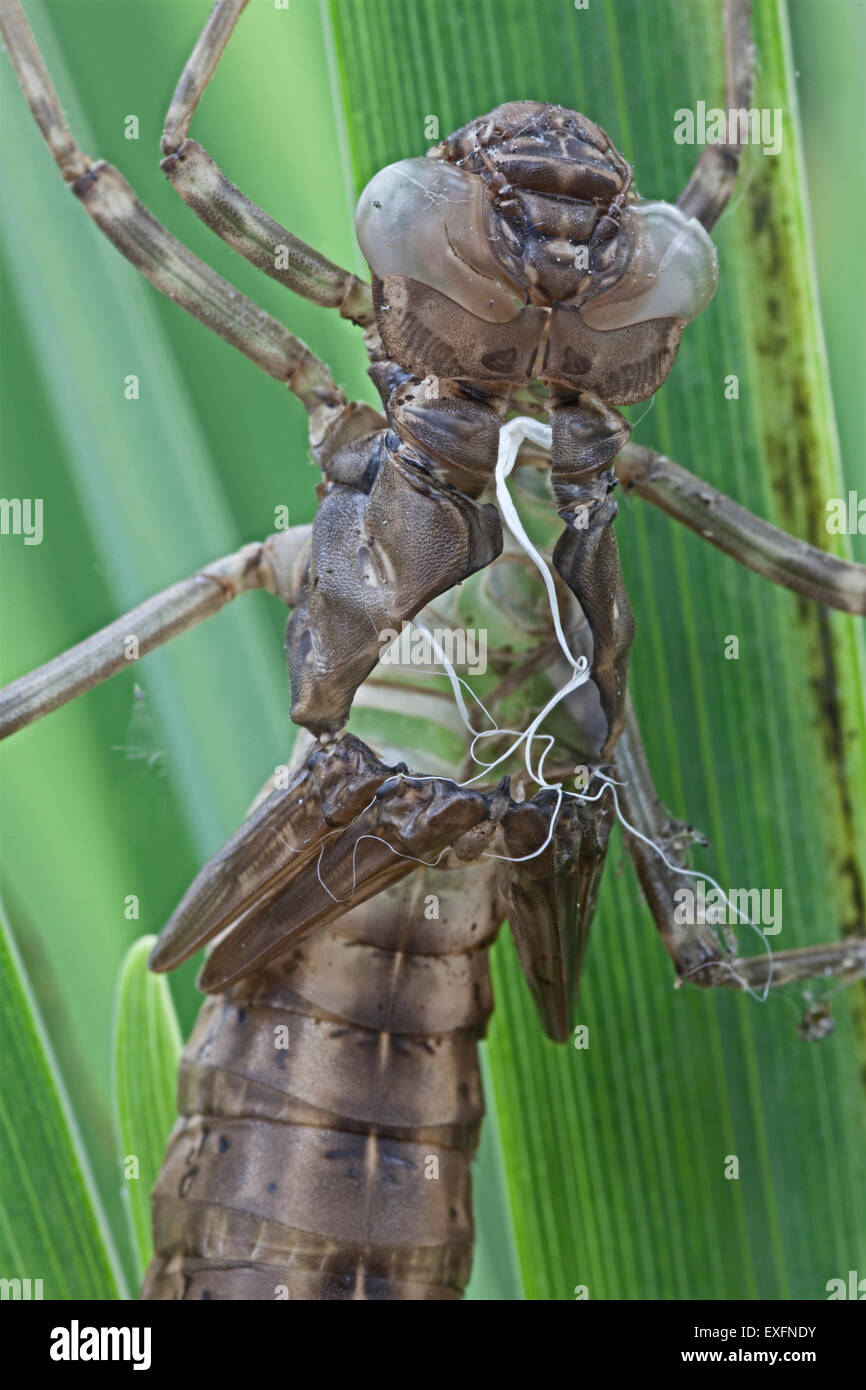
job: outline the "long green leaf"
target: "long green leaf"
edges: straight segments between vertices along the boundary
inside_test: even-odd
[[[0,1105],[0,1280],[6,1281],[2,1297],[41,1297],[45,1299],[114,1299],[125,1296],[124,1284],[114,1247],[64,1087],[4,911],[0,908]]]
[[[823,1297],[827,1279],[863,1261],[866,1220],[861,1071],[851,998],[839,1000],[833,1042],[809,1049],[796,1039],[796,1001],[755,1002],[670,989],[671,973],[629,872],[619,874],[614,851],[600,907],[578,1019],[589,1026],[589,1049],[555,1048],[542,1039],[508,942],[495,952],[496,1012],[490,1047],[492,1078],[523,1282],[528,1297],[565,1299],[580,1285],[593,1298]],[[866,784],[861,629],[766,586],[663,518],[625,500],[617,530],[638,623],[632,686],[659,787],[670,808],[707,832],[713,844],[695,862],[727,885],[783,888],[785,947],[829,938],[861,921]],[[578,108],[600,122],[633,163],[644,195],[676,198],[697,153],[673,141],[674,111],[723,101],[721,5],[700,0],[599,0],[580,10],[566,0],[491,0],[473,5],[431,0],[400,6],[381,0],[331,0],[338,72],[357,189],[379,166],[425,149],[425,142],[505,100],[530,97]],[[714,303],[687,332],[674,372],[637,430],[636,439],[660,448],[758,512],[827,549],[839,543],[824,527],[825,501],[844,492],[835,443],[805,217],[795,97],[784,8],[773,0],[757,0],[758,105],[784,112],[784,145],[778,159],[750,149],[735,203],[717,230],[722,281]],[[727,636],[739,637],[739,661],[724,659]],[[739,377],[738,400],[724,397],[729,376]],[[729,1154],[739,1159],[739,1178],[724,1177]]]
[[[177,1114],[177,1078],[182,1042],[178,1023],[166,978],[152,975],[147,968],[147,959],[156,937],[146,935],[135,942],[125,957],[118,982],[114,1030],[114,1106],[131,1237],[138,1262],[139,1275],[143,1275],[152,1254],[151,1205],[150,1196],[163,1159],[167,1140]]]

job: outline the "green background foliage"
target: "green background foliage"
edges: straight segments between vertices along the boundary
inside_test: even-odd
[[[0,1019],[3,1041],[3,1085],[0,1101],[0,1221],[4,1280],[42,1282],[42,1293],[35,1297],[107,1299],[121,1296],[124,1285],[77,1130],[50,1045],[4,916],[0,911]]]
[[[480,1235],[473,1296],[567,1299],[583,1283],[593,1298],[822,1298],[827,1279],[866,1265],[861,991],[837,999],[834,1039],[808,1048],[796,1039],[797,999],[766,1004],[671,988],[671,971],[617,844],[613,846],[578,1014],[590,1029],[590,1050],[556,1049],[541,1038],[507,938],[495,950],[496,1015],[485,1062],[492,1113],[476,1182]],[[2,537],[2,679],[11,679],[216,555],[270,532],[277,506],[306,521],[316,505],[302,410],[280,388],[157,295],[101,239],[54,171],[4,60],[0,65],[6,192],[1,210],[3,495],[45,498],[44,544]],[[10,921],[76,1114],[107,1220],[134,1283],[110,1105],[110,1033],[116,973],[133,939],[158,930],[201,862],[230,834],[291,740],[279,604],[256,594],[2,747],[3,888]],[[359,186],[383,162],[424,151],[426,116],[437,115],[442,134],[503,99],[530,96],[574,105],[602,123],[632,162],[644,195],[675,198],[696,153],[672,143],[674,110],[722,100],[720,7],[715,0],[592,0],[584,12],[565,0],[338,0],[334,2],[253,0],[192,129],[233,180],[302,237],[360,271],[350,212]],[[865,44],[857,5],[793,0],[793,59],[784,6],[756,0],[760,104],[785,110],[785,147],[778,161],[750,150],[733,206],[718,227],[721,291],[687,333],[673,373],[636,433],[769,518],[826,547],[825,499],[864,485],[862,446],[863,281],[850,279],[866,204],[856,122]],[[850,620],[826,616],[767,585],[636,501],[624,500],[617,531],[638,623],[633,688],[658,786],[668,805],[711,837],[695,862],[727,885],[784,888],[784,947],[831,938],[862,920],[864,765],[861,634]],[[80,144],[121,167],[146,204],[201,256],[308,340],[352,394],[373,400],[356,331],[256,274],[195,220],[158,173],[158,138],[174,82],[207,14],[208,3],[71,0],[26,8]],[[829,356],[844,448],[840,472],[803,200],[802,155],[808,159]],[[171,984],[184,1034],[199,1007],[189,966]],[[726,635],[740,636],[740,661],[722,659]],[[740,1156],[740,1180],[723,1180],[725,1155]],[[16,1259],[0,1227],[0,1275]],[[140,400],[124,400],[123,378],[140,376]],[[740,401],[723,399],[727,374],[740,376]],[[36,1108],[18,1105],[22,1135],[35,1124]],[[123,138],[127,115],[139,116],[140,140]],[[129,895],[140,899],[139,919],[125,915]]]
[[[157,938],[145,935],[133,943],[122,964],[117,989],[113,1045],[113,1102],[117,1125],[118,1153],[124,1157],[125,1195],[139,1282],[152,1255],[151,1209],[150,1194],[162,1164],[167,1138],[177,1114],[177,1079],[182,1042],[167,980],[148,971],[147,960]],[[133,1178],[126,1156],[134,1157],[137,1163]]]

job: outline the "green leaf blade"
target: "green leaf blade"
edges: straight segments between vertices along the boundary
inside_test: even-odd
[[[4,914],[0,914],[0,1067],[0,1279],[41,1281],[44,1299],[117,1299],[125,1296],[123,1278],[72,1111],[23,966]]]
[[[802,997],[752,1000],[671,987],[672,975],[617,838],[612,847],[576,1020],[589,1025],[590,1049],[556,1048],[543,1040],[509,941],[501,937],[493,953],[496,1011],[489,1044],[492,1101],[501,1137],[509,1210],[526,1297],[564,1300],[586,1285],[590,1298],[824,1298],[827,1280],[863,1264],[866,1234],[861,991],[836,996],[834,1039],[808,1047],[795,1033]],[[671,810],[707,832],[712,844],[692,861],[724,886],[783,888],[784,924],[777,949],[833,939],[844,929],[862,928],[866,799],[862,623],[813,608],[752,574],[628,496],[616,526],[637,625],[631,685],[659,791]],[[385,163],[424,151],[428,116],[438,117],[441,135],[503,101],[526,98],[562,103],[598,120],[633,164],[641,194],[675,200],[699,152],[673,141],[674,111],[724,102],[721,4],[700,0],[618,0],[577,10],[568,0],[506,0],[470,6],[427,0],[400,9],[384,0],[330,4],[356,189]],[[749,149],[734,200],[716,231],[721,282],[715,301],[687,331],[672,375],[651,406],[633,410],[637,440],[660,449],[760,514],[826,549],[848,546],[824,530],[825,499],[844,495],[817,306],[785,7],[776,0],[756,0],[757,107],[783,111],[783,149],[777,158]],[[740,638],[740,660],[723,658],[727,635]],[[739,378],[739,400],[724,398],[729,375]],[[739,1160],[739,1178],[724,1177],[728,1155]],[[394,84],[381,92],[384,55]],[[763,949],[743,934],[744,951]]]
[[[145,936],[136,941],[125,956],[118,979],[113,1042],[114,1083],[113,1090],[114,1109],[125,1188],[125,1203],[140,1276],[144,1273],[152,1255],[151,1192],[159,1172],[169,1136],[177,1115],[177,1080],[182,1044],[180,1029],[166,978],[149,973],[146,962],[157,937]],[[131,1158],[136,1159],[135,1174],[126,1172]]]

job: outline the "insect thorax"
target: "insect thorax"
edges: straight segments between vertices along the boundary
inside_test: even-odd
[[[361,195],[356,216],[359,241],[372,270],[377,321],[386,353],[414,374],[523,385],[535,377],[551,385],[590,392],[612,403],[630,403],[654,393],[670,369],[685,323],[704,307],[716,287],[716,260],[712,243],[702,227],[669,203],[639,201],[632,185],[632,170],[601,128],[576,112],[540,103],[515,101],[469,123],[424,156],[398,162],[377,173]]]

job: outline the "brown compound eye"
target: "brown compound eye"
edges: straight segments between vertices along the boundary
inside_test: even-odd
[[[701,312],[716,291],[718,268],[715,246],[703,226],[693,218],[688,218],[674,205],[659,200],[629,204],[623,216],[629,220],[633,248],[627,269],[612,288],[604,291],[581,307],[581,317],[590,328],[608,331],[652,320],[679,318],[689,322]]]
[[[515,317],[525,302],[525,295],[511,282],[492,253],[484,223],[485,184],[477,175],[438,160],[420,157],[394,163],[377,173],[361,194],[356,213],[356,230],[360,247],[372,271],[380,280],[389,275],[404,276],[430,286],[486,322],[506,322]]]

